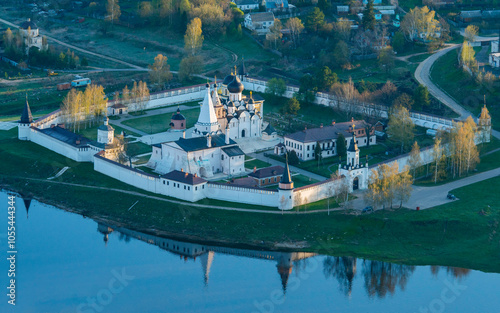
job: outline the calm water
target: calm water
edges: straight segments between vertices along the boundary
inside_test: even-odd
[[[29,208],[29,218],[22,199],[17,198],[17,304],[15,308],[7,305],[6,293],[2,298],[0,312],[249,312],[500,312],[500,298],[498,294],[500,275],[447,267],[409,266],[346,257],[340,258],[304,253],[283,253],[246,250],[187,243],[147,235],[125,229],[114,229],[78,215],[70,213],[33,201]],[[0,242],[5,256],[6,244],[7,215],[5,208],[0,219]],[[6,291],[8,264],[4,255],[0,262],[1,289]],[[7,208],[7,194],[0,192],[0,207]]]

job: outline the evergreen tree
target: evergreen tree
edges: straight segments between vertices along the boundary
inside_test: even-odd
[[[310,31],[317,32],[320,27],[325,23],[324,19],[325,17],[324,13],[317,7],[307,16],[306,22],[306,26]]]
[[[346,139],[342,133],[340,133],[337,138],[336,142],[337,150],[337,155],[344,159],[345,159],[347,151]]]
[[[425,106],[429,106],[430,105],[430,101],[429,94],[427,87],[420,84],[419,85],[415,90],[413,96],[414,101],[417,109],[420,109]]]
[[[372,32],[375,28],[376,23],[374,9],[374,5],[373,0],[368,0],[368,2],[363,12],[362,23],[364,29],[367,30],[372,30]]]

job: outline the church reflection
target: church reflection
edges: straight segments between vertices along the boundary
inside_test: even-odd
[[[109,226],[99,222],[97,229],[102,235],[104,241],[107,245],[112,232],[117,232],[119,240],[129,241],[134,238],[159,247],[165,251],[178,255],[183,261],[200,259],[204,284],[208,286],[210,273],[215,254],[222,254],[267,260],[276,263],[276,269],[281,281],[283,293],[286,294],[288,280],[294,270],[296,275],[302,268],[307,266],[307,259],[318,255],[316,253],[300,252],[288,252],[253,250],[219,246],[215,246],[198,243],[186,242],[147,234],[121,227]],[[394,295],[398,290],[403,291],[415,270],[416,266],[377,261],[358,259],[354,257],[343,257],[325,256],[323,260],[323,273],[326,278],[331,278],[337,280],[339,291],[350,298],[353,288],[353,284],[356,278],[361,279],[365,290],[369,297],[384,298],[389,295]],[[441,269],[456,279],[461,279],[467,276],[471,270],[461,268],[440,266],[431,266],[430,271],[436,277]]]

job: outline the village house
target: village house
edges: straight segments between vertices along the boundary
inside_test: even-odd
[[[251,11],[255,10],[258,11],[259,9],[260,1],[258,0],[236,0],[234,1],[238,8],[243,11]]]
[[[257,13],[250,13],[245,16],[244,22],[244,26],[250,30],[255,31],[259,34],[265,34],[269,32],[269,28],[273,26],[275,18],[273,12],[261,12]]]
[[[489,56],[489,62],[490,66],[494,67],[495,68],[500,68],[500,53],[491,53]]]
[[[273,167],[262,168],[258,170],[256,169],[248,175],[255,180],[256,184],[260,187],[270,185],[277,184],[279,183],[284,172],[284,168],[281,166],[271,166]]]
[[[349,146],[354,133],[358,138],[356,144],[361,147],[376,144],[376,138],[374,128],[369,124],[362,120],[353,121],[349,122],[339,123],[334,123],[330,126],[308,129],[284,136],[284,144],[287,151],[295,151],[298,157],[303,161],[311,160],[315,159],[315,153],[316,145],[319,144],[321,148],[323,158],[333,157],[337,155],[337,139],[341,133],[346,140],[346,145]],[[281,151],[280,147],[274,151]],[[368,128],[369,134],[365,133]]]

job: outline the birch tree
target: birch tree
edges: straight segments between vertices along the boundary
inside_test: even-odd
[[[302,22],[299,18],[295,17],[290,19],[289,19],[286,24],[286,28],[288,28],[292,36],[292,40],[294,44],[295,49],[296,47],[300,37],[300,33],[304,30],[304,26]]]
[[[435,185],[437,183],[438,179],[438,178],[443,170],[442,167],[442,162],[444,158],[443,148],[441,144],[441,139],[437,137],[436,138],[434,144],[432,155],[433,159],[433,169],[434,175],[433,173]]]
[[[119,0],[108,0],[107,3],[107,11],[108,15],[107,19],[111,21],[112,25],[114,22],[114,21],[118,20],[121,15],[121,12],[119,4],[118,5]]]
[[[420,153],[420,148],[417,142],[418,141],[415,141],[412,147],[412,149],[408,158],[408,163],[410,171],[412,171],[414,178],[416,175],[416,171],[421,165],[422,167],[422,159]]]
[[[200,18],[196,17],[196,18],[192,19],[187,27],[186,32],[184,38],[185,46],[184,48],[186,52],[192,56],[196,55],[196,54],[202,46],[204,40],[204,36],[202,34],[202,22]]]
[[[158,89],[161,89],[168,82],[172,79],[172,74],[170,71],[170,65],[167,63],[168,59],[167,57],[159,53],[154,59],[154,63],[149,66],[150,72],[150,80],[158,85]]]
[[[404,107],[400,106],[395,108],[389,118],[388,127],[387,132],[390,139],[395,142],[399,143],[401,153],[402,153],[411,146],[410,145],[414,138],[414,130],[415,126],[413,122],[410,117],[408,109]]]
[[[400,202],[400,208],[402,207],[403,203],[408,201],[410,199],[412,192],[412,188],[413,178],[409,171],[411,171],[407,165],[404,170],[396,177],[395,188],[395,199]]]

